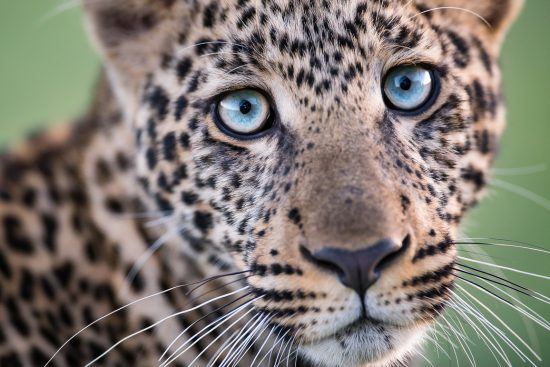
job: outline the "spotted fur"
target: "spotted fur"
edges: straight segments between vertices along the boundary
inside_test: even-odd
[[[417,348],[451,296],[455,274],[455,240],[461,219],[481,198],[506,120],[497,58],[504,35],[522,3],[518,0],[335,0],[83,0],[83,5],[104,66],[92,109],[74,127],[38,136],[0,157],[0,366],[42,366],[71,335],[101,316],[140,297],[210,276],[241,271],[247,276],[229,286],[220,278],[201,288],[218,296],[247,285],[247,296],[255,296],[253,317],[269,317],[271,329],[297,344],[300,365],[331,366],[387,366],[408,363],[409,353]],[[136,304],[98,322],[63,347],[50,364],[57,366],[85,365],[122,338],[176,312],[198,305],[204,300],[177,289]],[[111,366],[154,366],[166,346],[184,329],[186,341],[227,310],[221,301],[171,319],[126,341],[96,363]],[[351,250],[365,248],[387,237],[403,246],[362,299],[339,281],[337,274],[309,262],[302,249],[313,251],[328,246]],[[265,91],[278,113],[274,128],[258,139],[242,140],[222,133],[212,118],[212,102],[220,93],[247,87]],[[391,67],[403,64],[431,64],[441,76],[441,89],[435,104],[418,116],[400,114],[387,108],[381,94],[382,77]],[[202,352],[197,362],[204,366],[218,348],[205,349],[222,332],[216,331],[196,345],[173,364],[185,367]],[[161,237],[164,242],[129,283],[127,276],[148,248]],[[239,365],[250,365],[258,345],[245,354]]]

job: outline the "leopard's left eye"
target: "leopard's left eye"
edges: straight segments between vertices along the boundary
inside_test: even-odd
[[[269,102],[263,94],[253,89],[243,89],[226,94],[217,104],[216,111],[218,122],[223,130],[242,136],[249,136],[260,132],[269,127],[269,122],[271,118],[271,107]]]
[[[386,76],[384,81],[383,90],[386,103],[390,108],[401,111],[408,112],[416,112],[422,109],[432,101],[436,91],[436,75],[435,71],[423,66],[407,65],[396,67],[390,70]]]

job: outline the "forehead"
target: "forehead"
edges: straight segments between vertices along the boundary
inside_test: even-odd
[[[215,61],[213,65],[220,76],[219,80],[234,86],[235,82],[243,82],[243,77],[265,73],[280,76],[284,80],[294,80],[297,86],[308,85],[318,94],[323,94],[333,88],[335,78],[345,90],[345,85],[361,74],[378,75],[393,66],[405,63],[426,63],[437,64],[441,61],[442,49],[436,32],[430,22],[415,5],[414,1],[404,0],[350,1],[292,0],[231,0],[209,3],[198,12],[200,26],[187,36],[183,48],[185,53],[189,52],[189,45],[200,44],[196,52]]]

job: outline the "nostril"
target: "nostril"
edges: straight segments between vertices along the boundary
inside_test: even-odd
[[[411,237],[409,233],[404,239],[400,247],[395,249],[396,250],[380,260],[380,262],[376,265],[375,270],[375,271],[379,272],[388,266],[396,259],[406,252],[410,246],[411,244]]]
[[[333,262],[325,259],[319,256],[314,256],[308,248],[303,245],[300,245],[300,251],[302,255],[305,259],[321,268],[322,268],[328,271],[336,273],[340,276],[344,276],[344,270]]]

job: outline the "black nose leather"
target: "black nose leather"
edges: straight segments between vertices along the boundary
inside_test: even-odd
[[[305,249],[301,252],[306,252],[305,256],[315,263],[319,266],[337,273],[342,284],[354,290],[362,297],[365,295],[366,290],[376,282],[380,276],[380,271],[384,264],[388,262],[401,252],[402,246],[389,239],[385,239],[378,242],[374,245],[360,250],[350,250],[338,248],[324,248],[312,253]]]

